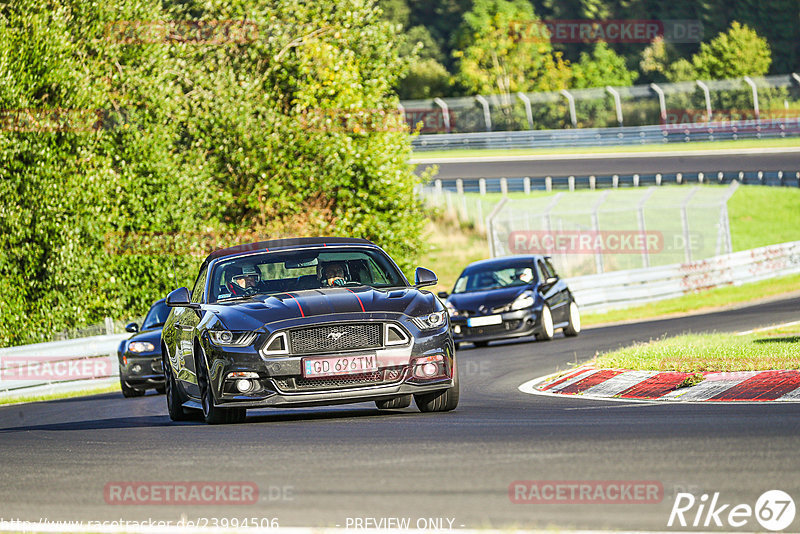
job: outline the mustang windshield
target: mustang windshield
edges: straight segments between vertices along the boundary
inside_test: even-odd
[[[212,273],[209,302],[251,297],[255,295],[290,292],[331,287],[349,287],[368,286],[379,288],[406,286],[406,282],[401,273],[389,259],[378,250],[362,248],[321,248],[300,251],[267,253],[243,256],[221,261],[216,265]]]
[[[534,281],[536,276],[532,264],[528,262],[523,264],[502,266],[493,268],[489,267],[477,268],[464,272],[457,281],[453,290],[453,294],[498,289],[508,287],[528,285]]]

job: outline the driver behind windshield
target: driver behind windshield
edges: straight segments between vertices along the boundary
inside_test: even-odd
[[[338,286],[342,286],[346,284],[345,271],[344,264],[341,262],[330,262],[323,265],[321,271],[321,285],[329,287]]]
[[[258,285],[261,279],[259,270],[254,266],[245,266],[243,267],[232,267],[230,273],[230,282],[227,286],[234,296],[250,295],[255,294],[258,290]]]

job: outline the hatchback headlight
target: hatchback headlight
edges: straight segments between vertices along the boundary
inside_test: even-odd
[[[511,311],[519,310],[533,306],[534,302],[534,298],[532,294],[528,293],[523,293],[514,300],[511,304]]]
[[[451,318],[452,317],[457,316],[459,315],[459,311],[455,308],[455,306],[448,301],[446,301],[445,304],[447,311]]]
[[[421,330],[429,330],[438,328],[446,324],[447,318],[447,313],[446,309],[441,311],[418,317],[412,317],[412,320],[417,327]]]
[[[155,350],[154,344],[147,342],[138,342],[136,341],[129,344],[128,350],[133,353],[138,353],[151,352]]]
[[[225,330],[209,330],[208,333],[211,340],[215,345],[224,346],[245,346],[249,345],[253,342],[257,335],[255,332],[233,332]]]

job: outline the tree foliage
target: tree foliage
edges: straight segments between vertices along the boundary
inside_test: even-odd
[[[548,91],[566,88],[571,72],[559,53],[554,53],[546,34],[542,29],[530,3],[526,0],[476,0],[471,10],[464,15],[464,20],[456,35],[454,56],[458,61],[456,79],[468,92],[480,94],[496,93],[507,94],[522,91]]]
[[[143,313],[149,304],[176,286],[190,284],[209,240],[217,246],[237,242],[236,236],[346,235],[370,238],[385,247],[408,269],[419,251],[422,217],[412,189],[418,181],[407,161],[410,151],[409,136],[397,111],[397,98],[392,89],[408,64],[398,56],[395,31],[369,0],[331,0],[300,4],[290,0],[165,2],[154,0],[55,0],[45,5],[35,0],[21,0],[0,7],[0,107],[5,110],[31,110],[38,118],[100,110],[99,116],[78,128],[62,119],[10,123],[6,112],[0,142],[0,346],[46,339],[53,332],[100,321],[103,316],[128,317]],[[154,21],[198,21],[248,20],[257,26],[248,39],[216,43],[169,37],[128,41],[112,31],[120,21],[140,21],[139,32]]]

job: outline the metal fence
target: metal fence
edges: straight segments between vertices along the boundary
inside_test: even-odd
[[[583,311],[602,311],[682,296],[689,293],[720,287],[735,286],[776,277],[800,273],[800,242],[791,242],[717,256],[704,260],[655,267],[576,277],[568,280],[569,287]]]
[[[732,251],[726,203],[739,184],[735,182],[729,187],[655,187],[621,190],[585,191],[544,196],[504,198],[487,218],[487,234],[491,256],[506,256],[516,254],[542,254],[551,256],[559,272],[568,277],[693,261],[728,253]]]
[[[709,184],[729,185],[735,182],[744,185],[757,185],[781,187],[800,187],[800,170],[773,171],[734,171],[710,173],[696,172],[681,173],[601,175],[454,179],[437,179],[425,186],[419,188],[419,192],[428,205],[449,213],[463,223],[468,224],[483,232],[486,228],[486,220],[504,196],[510,195],[514,197],[540,192],[578,191],[585,190],[648,187],[656,186]]]
[[[625,87],[607,87],[555,92],[523,93],[403,101],[400,107],[411,130],[419,126],[421,135],[415,143],[422,147],[430,146],[432,134],[452,134],[476,132],[577,129],[598,129],[658,125],[668,130],[689,124],[713,126],[718,136],[733,123],[740,131],[749,122],[756,121],[750,126],[766,128],[770,121],[796,123],[800,109],[800,75],[792,74],[724,80],[702,80],[665,84],[654,84]],[[452,138],[451,144],[458,140],[468,145],[463,139]]]

